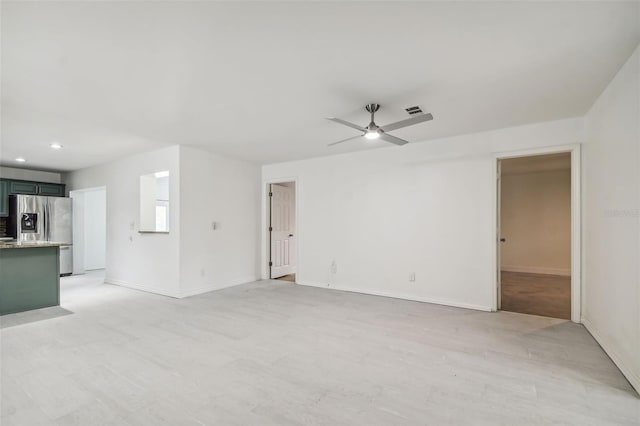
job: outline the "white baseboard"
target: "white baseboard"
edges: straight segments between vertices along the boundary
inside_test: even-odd
[[[525,266],[501,265],[501,270],[507,272],[533,273],[538,274],[558,275],[563,276],[571,276],[571,268],[557,268],[547,267]]]
[[[170,297],[176,298],[180,298],[180,295],[178,293],[138,284],[125,281],[108,277],[105,277],[104,283],[106,283],[128,288],[147,292]]]
[[[218,290],[252,282],[259,280],[256,275],[248,277],[237,279],[221,285],[219,284],[209,284],[191,289],[188,289],[180,292],[180,298],[183,298],[205,293],[212,291]]]
[[[588,331],[603,349],[638,393],[640,394],[640,372],[635,372],[628,366],[631,364],[626,361],[613,349],[614,347],[605,336],[606,335],[597,330],[593,324],[587,319],[583,317],[582,322]]]
[[[475,310],[491,312],[492,308],[488,306],[478,305],[465,303],[452,300],[417,296],[391,293],[385,292],[375,291],[350,287],[321,284],[297,281],[296,283],[300,285],[351,292],[392,298],[406,300],[428,303]]]

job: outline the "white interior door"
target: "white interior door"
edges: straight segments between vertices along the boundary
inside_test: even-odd
[[[497,177],[496,181],[497,189],[496,187],[497,201],[497,222],[496,249],[497,265],[496,263],[497,275],[497,309],[500,310],[501,308],[501,245],[504,240],[501,233],[501,167],[501,161],[497,159]]]
[[[271,278],[276,278],[295,273],[295,255],[296,251],[295,246],[295,188],[292,186],[287,186],[276,184],[272,184],[271,189]]]

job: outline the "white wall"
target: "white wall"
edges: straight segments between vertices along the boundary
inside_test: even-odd
[[[237,161],[194,148],[181,146],[180,162],[181,178],[181,211],[180,270],[182,295],[188,295],[253,281],[259,278],[260,171],[260,167],[243,161]],[[216,230],[212,226],[212,222],[216,222]]]
[[[66,182],[70,190],[106,186],[107,198],[107,246],[106,281],[120,285],[175,297],[182,297],[259,279],[260,168],[256,165],[219,156],[197,149],[177,145],[159,150],[134,156],[104,165],[69,173]],[[170,230],[169,234],[139,233],[139,179],[142,175],[169,170]],[[218,228],[214,231],[211,225],[214,220]]]
[[[114,162],[69,173],[65,178],[68,190],[82,189],[105,186],[107,195],[107,207],[106,224],[107,228],[106,261],[106,281],[139,289],[172,296],[179,296],[179,252],[180,230],[178,224],[180,220],[180,201],[179,146],[172,146],[166,148],[125,158]],[[172,205],[170,213],[171,229],[170,234],[139,233],[139,177],[143,175],[166,170],[170,170],[170,194]]]
[[[508,271],[565,275],[571,275],[571,169],[544,171],[529,173],[503,174],[501,180],[501,236],[507,240],[501,244],[501,270]]]
[[[40,171],[34,170],[13,168],[11,167],[0,166],[0,177],[8,179],[25,180],[52,183],[62,183],[61,173]]]
[[[570,119],[519,127],[349,154],[263,166],[262,180],[298,178],[298,252],[297,281],[302,284],[343,289],[487,310],[495,304],[495,174],[493,153],[537,147],[577,143],[583,139],[583,119]],[[416,282],[409,282],[411,272],[416,273]],[[331,273],[334,261],[336,273]]]
[[[584,214],[585,256],[585,271],[583,311],[584,323],[638,391],[640,391],[640,51],[638,48],[586,115],[587,139],[584,149],[584,178],[586,189],[586,200]]]

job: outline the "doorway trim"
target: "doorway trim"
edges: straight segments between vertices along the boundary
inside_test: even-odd
[[[270,213],[269,190],[270,185],[275,184],[289,183],[293,181],[295,192],[295,228],[294,233],[296,237],[295,251],[296,267],[296,278],[299,274],[299,251],[300,243],[299,232],[300,226],[299,217],[300,194],[299,187],[299,182],[298,176],[284,178],[278,178],[263,180],[262,184],[261,205],[262,203],[261,213],[261,238],[262,242],[261,247],[261,278],[265,280],[270,279],[270,269],[269,265],[270,257],[270,240],[269,223]]]
[[[571,153],[571,322],[582,323],[581,312],[581,290],[582,286],[581,273],[582,256],[581,227],[582,206],[581,201],[581,144],[571,144],[566,145],[552,146],[529,149],[499,152],[493,154],[493,169],[496,176],[494,183],[493,222],[494,250],[492,250],[494,259],[494,293],[492,310],[497,311],[500,294],[499,277],[500,260],[498,256],[500,242],[498,221],[499,217],[498,204],[500,190],[497,182],[499,170],[499,160],[548,154]]]

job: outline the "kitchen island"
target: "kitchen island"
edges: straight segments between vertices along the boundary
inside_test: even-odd
[[[0,315],[15,313],[35,309],[59,305],[60,284],[59,267],[59,260],[61,243],[33,241],[29,242],[0,242]]]

